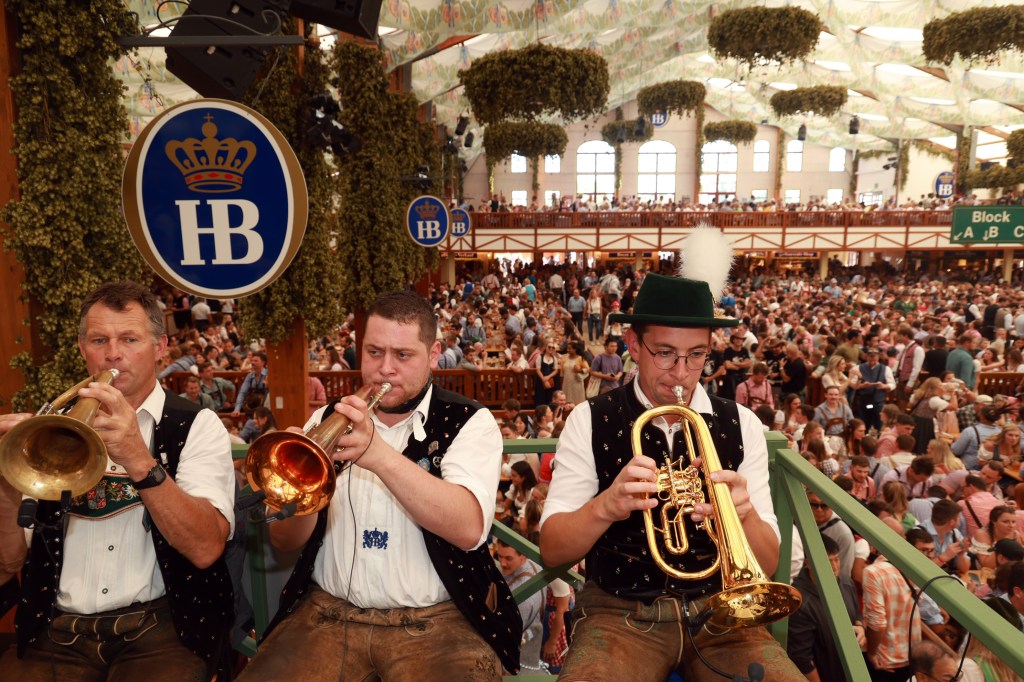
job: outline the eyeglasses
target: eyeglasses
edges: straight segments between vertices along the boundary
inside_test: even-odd
[[[810,507],[813,509],[824,510],[829,508],[828,504],[821,502],[809,502]]]
[[[642,337],[638,337],[641,344],[653,357],[654,363],[656,367],[662,370],[669,370],[675,367],[681,357],[685,357],[685,365],[689,370],[694,371],[703,370],[709,356],[709,352],[705,350],[699,351],[692,351],[682,356],[670,350],[660,350],[656,351],[652,350],[647,346]]]

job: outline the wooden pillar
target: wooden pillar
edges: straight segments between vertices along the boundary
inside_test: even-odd
[[[23,322],[31,318],[28,306],[21,298],[25,273],[12,252],[4,250],[0,236],[0,306],[6,313],[0,316],[0,405],[0,413],[11,412],[11,397],[25,386],[23,375],[8,366],[10,359],[21,352],[32,350],[32,335]],[[19,60],[15,45],[16,35],[15,21],[6,9],[4,0],[0,0],[0,206],[18,198],[17,163],[13,154],[15,113],[13,95],[10,86],[11,77],[17,73]]]
[[[1012,280],[1013,268],[1013,262],[1014,248],[1008,248],[1003,250],[1003,261],[1002,276],[1004,282],[1008,283]]]
[[[828,252],[822,251],[819,256],[819,277],[824,281],[828,279],[829,271],[828,273],[829,256]]]
[[[304,320],[296,318],[292,332],[284,341],[276,344],[267,343],[268,367],[268,387],[271,401],[270,405],[280,429],[304,425],[309,416],[307,375],[309,370],[306,331]]]

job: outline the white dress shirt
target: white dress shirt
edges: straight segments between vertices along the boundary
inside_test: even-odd
[[[71,613],[95,614],[161,598],[165,593],[163,578],[158,566],[152,537],[144,525],[145,508],[140,497],[138,503],[114,515],[96,519],[70,514],[64,549],[65,553],[56,603],[60,610]],[[235,484],[229,435],[215,413],[205,408],[197,414],[181,452],[175,482],[186,494],[209,501],[229,523],[229,538],[234,530],[234,500]],[[151,446],[154,428],[162,416],[165,399],[164,390],[155,382],[153,390],[136,412],[140,430],[147,446]],[[107,475],[127,478],[126,471],[108,459]]]
[[[315,560],[312,580],[324,590],[361,608],[425,607],[449,600],[450,596],[433,567],[427,551],[421,527],[415,523],[393,494],[375,474],[356,465],[348,467],[339,478],[328,509],[328,521],[323,545]],[[483,523],[483,531],[476,545],[482,544],[489,535],[500,475],[502,444],[500,430],[489,410],[479,409],[458,433],[440,463],[443,480],[468,489],[476,498]],[[377,434],[400,453],[405,450],[411,436],[421,442],[426,436],[424,426],[433,390],[432,386],[410,417],[391,427],[385,426],[372,415]],[[307,429],[320,421],[325,408],[320,408],[306,425]]]

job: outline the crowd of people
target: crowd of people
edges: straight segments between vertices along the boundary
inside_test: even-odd
[[[915,198],[908,196],[898,203],[894,196],[879,204],[869,204],[846,198],[839,202],[829,202],[822,198],[812,198],[805,202],[784,203],[769,199],[757,200],[753,197],[735,197],[721,201],[699,202],[667,196],[648,197],[632,196],[619,197],[606,195],[579,196],[551,194],[545,201],[536,195],[532,196],[529,204],[511,204],[503,193],[498,193],[476,206],[465,202],[460,208],[483,213],[512,212],[644,212],[649,211],[672,212],[717,212],[721,211],[766,212],[788,211],[793,212],[832,211],[919,210],[949,211],[955,205],[982,205],[989,203],[1004,205],[1016,205],[1021,203],[1021,195],[1015,191],[1007,191],[998,198],[989,200],[975,195],[959,195],[940,197],[932,193]]]
[[[640,623],[681,623],[678,616],[650,606],[666,590],[647,583],[659,570],[636,545],[637,521],[657,469],[651,456],[630,453],[618,424],[654,405],[676,403],[665,382],[676,381],[701,413],[737,409],[736,430],[715,429],[715,438],[732,438],[746,446],[728,468],[744,527],[764,568],[773,572],[779,535],[768,493],[763,430],[782,431],[796,451],[987,603],[1024,623],[1024,501],[1019,396],[1024,388],[1024,297],[992,273],[962,281],[945,274],[907,276],[886,263],[848,268],[833,260],[824,279],[808,271],[737,270],[712,312],[704,303],[705,290],[675,275],[672,261],[641,268],[499,261],[485,271],[459,273],[458,282],[379,304],[364,331],[343,319],[330,337],[310,341],[310,365],[322,370],[357,369],[372,384],[395,372],[401,389],[374,415],[356,397],[335,402],[310,380],[311,424],[330,410],[343,411],[359,426],[339,457],[359,462],[322,527],[313,515],[272,524],[272,540],[283,549],[304,549],[264,651],[253,661],[249,679],[271,679],[279,671],[298,669],[346,637],[402,618],[425,626],[471,617],[476,596],[502,614],[491,631],[472,627],[444,633],[464,643],[496,635],[501,645],[463,648],[443,666],[487,659],[489,670],[562,670],[589,678],[595,664],[609,671],[621,663],[573,656],[571,614],[580,607],[599,616],[576,630],[585,644],[621,616],[633,612]],[[813,493],[808,496],[875,679],[905,679],[912,669],[941,670],[946,657],[966,651],[968,679],[1006,679],[1008,667],[976,640],[966,646],[963,628],[909,583]],[[182,402],[217,414],[227,438],[248,442],[278,427],[269,399],[274,377],[259,339],[248,338],[235,322],[236,305],[165,291],[151,301],[140,293],[134,301],[154,318],[172,313],[166,350],[151,357],[154,384],[186,371]],[[792,629],[807,628],[808,637],[790,637],[791,678],[835,679],[837,652],[823,624],[814,575],[799,562],[791,569],[806,606],[793,616]],[[500,368],[524,374],[533,384],[530,401],[508,400],[495,414],[431,384],[432,368],[471,371]],[[505,523],[541,547],[546,564],[576,562],[589,581],[582,592],[558,580],[517,607],[510,592],[541,569],[525,554],[485,532],[491,523]],[[687,652],[677,661],[664,661],[628,637],[616,641],[650,659],[658,674],[689,666],[696,645],[714,665],[728,668],[739,651],[752,660],[775,656],[762,628],[754,640],[724,643],[681,634],[667,649]],[[452,551],[469,552],[480,582],[463,593],[443,566]],[[500,440],[558,437],[558,449],[531,455],[501,455]],[[133,604],[60,598],[56,608],[103,617]],[[1021,373],[1001,395],[979,391],[979,376],[986,372]],[[113,449],[111,458],[146,490],[147,483],[133,450]],[[372,669],[375,656],[356,646],[338,670]],[[651,442],[670,451],[678,428],[651,424]],[[467,447],[470,438],[503,464],[493,475]],[[333,626],[314,642],[303,623],[327,613]],[[429,578],[408,584],[402,566],[433,565]],[[435,421],[452,409],[460,412],[457,431],[438,431]],[[685,587],[698,602],[715,588],[681,581],[668,596]],[[217,495],[197,492],[208,501],[201,514],[226,514]],[[153,519],[170,536],[179,531],[161,510]],[[118,299],[100,298],[101,311],[123,312]],[[393,358],[413,348],[415,371]],[[223,379],[223,371],[245,372],[240,382]],[[487,582],[500,574],[503,588],[494,593]],[[384,677],[405,671],[399,657]],[[442,497],[452,505],[441,511],[429,503]],[[61,576],[61,590],[82,589]],[[521,634],[507,610],[517,611]],[[96,367],[113,364],[97,354]],[[478,524],[474,504],[486,512]],[[161,589],[144,593],[163,600]]]

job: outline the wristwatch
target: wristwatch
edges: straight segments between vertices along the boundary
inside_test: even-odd
[[[145,478],[139,481],[132,481],[133,487],[137,490],[143,490],[159,486],[167,479],[167,473],[160,463],[157,463],[149,472]]]

